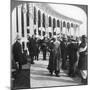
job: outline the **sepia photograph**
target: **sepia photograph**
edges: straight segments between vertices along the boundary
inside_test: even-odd
[[[11,78],[10,76],[11,82],[11,88],[12,90],[23,89],[45,88],[58,87],[77,86],[88,85],[88,5],[80,4],[65,3],[45,2],[40,2],[25,0],[11,0],[10,7],[10,23],[11,31],[10,29],[11,46],[10,44],[11,52],[11,61],[10,59],[11,65],[11,74]]]

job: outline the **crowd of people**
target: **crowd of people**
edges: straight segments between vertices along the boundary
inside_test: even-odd
[[[39,55],[41,51],[43,55],[43,60],[46,60],[47,58],[46,56],[48,52],[49,54],[48,66],[47,68],[51,75],[53,75],[54,72],[57,77],[61,76],[60,75],[60,69],[67,70],[68,70],[68,76],[73,77],[75,77],[76,76],[78,71],[80,72],[81,80],[82,78],[82,83],[87,84],[87,53],[88,55],[87,50],[87,37],[84,35],[83,35],[80,37],[75,38],[72,36],[67,36],[63,35],[62,37],[56,36],[55,36],[51,38],[45,37],[42,39],[35,37],[35,35],[32,35],[32,37],[28,36],[27,39],[28,40],[27,44],[27,48],[28,50],[26,51],[22,49],[22,44],[20,43],[21,37],[20,39],[18,35],[15,43],[14,43],[12,47],[12,51],[15,62],[18,62],[19,66],[19,69],[22,69],[22,64],[26,63],[27,61],[27,53],[28,51],[28,55],[30,58],[31,62],[29,63],[34,64],[35,64],[34,60],[39,60]]]

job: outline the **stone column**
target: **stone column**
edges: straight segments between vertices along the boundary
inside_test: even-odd
[[[49,37],[48,28],[48,16],[49,15],[45,14],[45,27],[46,33]]]
[[[71,26],[70,24],[69,31],[70,37],[71,35]]]
[[[29,16],[30,20],[29,18],[30,22],[30,35],[33,35],[34,33],[34,21],[33,23],[34,17],[34,12],[33,3],[30,3],[29,6],[29,13],[30,15]]]
[[[57,36],[57,19],[55,19],[55,30]]]
[[[52,35],[53,37],[53,18],[51,16],[51,23]]]
[[[42,20],[43,22],[42,13],[40,10],[41,14],[40,17],[41,15],[41,22],[40,20],[41,24],[40,22],[41,26],[41,36],[43,36],[43,32],[42,28],[43,30]]]
[[[11,19],[12,17],[11,21],[12,19],[11,24],[12,33],[11,31],[12,35],[11,44],[13,44],[15,42],[17,33],[17,14],[16,16],[17,12],[16,13],[17,8],[16,10],[17,7],[15,7],[11,14]]]
[[[26,51],[27,47],[26,43],[27,41],[26,42],[27,35],[27,17],[26,19],[27,14],[26,16],[27,11],[26,4],[23,4],[23,13],[24,25],[24,45],[25,47],[24,48]]]
[[[38,9],[36,9],[36,34],[38,37]]]
[[[79,30],[79,28],[80,30],[79,25],[76,25],[77,34],[78,38],[80,35]]]
[[[75,38],[76,36],[76,28],[75,24],[73,24],[74,34]]]
[[[22,31],[21,33],[22,28],[21,21],[21,6],[18,6],[18,29],[20,37],[22,37]]]

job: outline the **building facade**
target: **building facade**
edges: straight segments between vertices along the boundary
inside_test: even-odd
[[[79,28],[82,23],[81,21],[73,19],[58,13],[59,12],[55,12],[49,5],[50,4],[42,3],[24,3],[22,4],[21,4],[15,7],[12,12],[12,43],[13,43],[17,34],[19,34],[22,39],[22,42],[24,42],[25,50],[26,48],[27,36],[30,35],[35,35],[36,37],[43,38],[45,36],[49,37],[49,38],[55,35],[62,34],[69,36],[79,37],[79,32],[80,28]]]

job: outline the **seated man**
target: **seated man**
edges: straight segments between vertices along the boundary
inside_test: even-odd
[[[22,65],[26,63],[27,63],[27,59],[24,54],[23,52],[22,54],[22,49],[21,42],[20,44],[21,39],[18,35],[16,38],[15,44],[14,42],[12,49],[13,57],[13,58],[15,61],[15,62],[19,64],[19,70],[23,69],[22,68]]]

